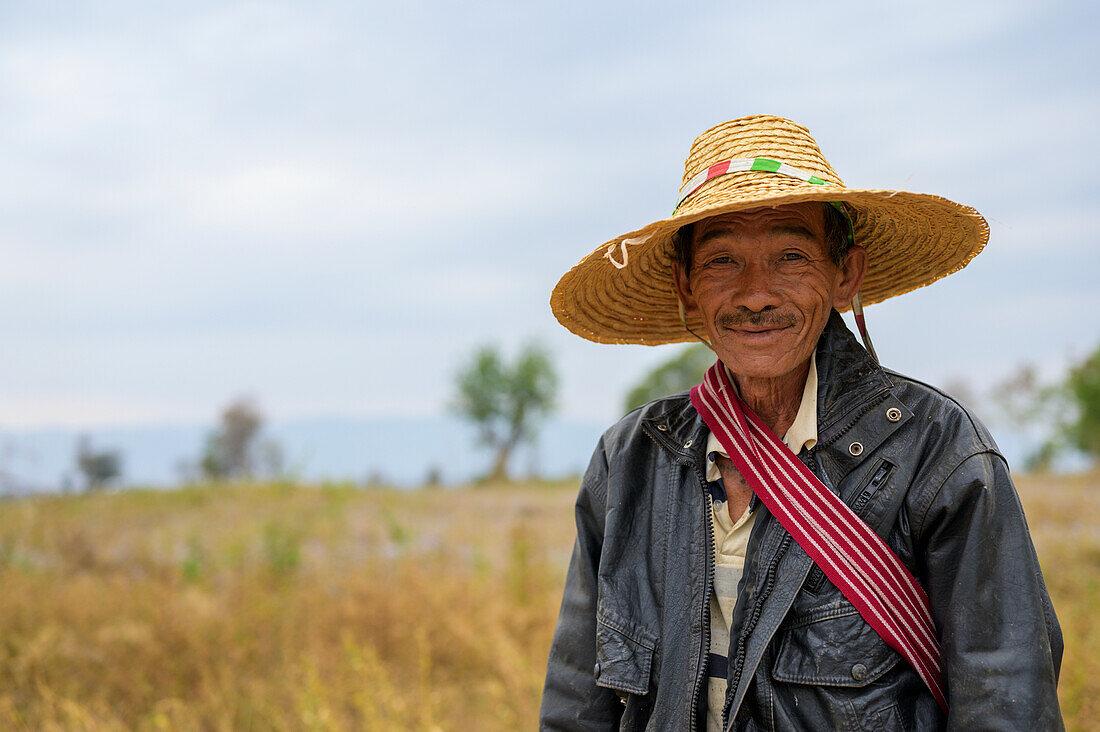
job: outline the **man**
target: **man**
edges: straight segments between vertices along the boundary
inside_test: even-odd
[[[577,537],[549,662],[540,720],[544,729],[1061,729],[1056,686],[1062,651],[1061,636],[1008,468],[987,431],[965,408],[935,388],[879,367],[863,327],[861,302],[873,303],[927,284],[963,267],[988,241],[988,227],[977,211],[933,195],[845,188],[806,129],[780,117],[753,116],[718,125],[695,139],[673,216],[603,245],[561,278],[550,300],[557,319],[574,333],[596,342],[653,344],[703,339],[719,357],[700,387],[636,409],[603,435],[583,479],[576,507]],[[836,311],[852,307],[868,350],[858,344]]]

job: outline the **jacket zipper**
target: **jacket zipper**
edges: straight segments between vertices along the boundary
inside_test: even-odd
[[[863,509],[870,500],[887,481],[895,467],[892,463],[882,460],[851,506],[853,512],[863,520]],[[826,580],[823,570],[818,565],[814,564],[804,585],[805,590],[812,594],[817,595],[821,590]]]
[[[715,540],[712,517],[713,507],[713,499],[706,487],[705,475],[700,475],[697,466],[693,466],[694,471],[701,482],[703,497],[704,522],[707,528],[706,535],[706,550],[704,560],[705,574],[703,598],[700,616],[702,624],[702,641],[699,657],[699,667],[691,701],[692,726],[698,725],[699,700],[701,692],[707,681],[708,658],[710,641],[710,596],[713,584],[713,556]]]
[[[883,460],[852,506],[852,511],[862,518],[861,511],[870,499],[882,486],[893,471],[894,467],[890,462]]]
[[[729,682],[727,694],[722,713],[723,728],[727,728],[730,722],[728,716],[732,706],[732,702],[741,679],[747,648],[747,640],[751,636],[762,613],[763,605],[776,583],[777,568],[780,561],[789,547],[792,538],[788,532],[783,538],[775,554],[766,571],[764,588],[755,601],[750,619],[738,637],[737,650],[734,662],[734,678]]]

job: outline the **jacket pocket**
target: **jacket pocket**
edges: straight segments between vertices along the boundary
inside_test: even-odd
[[[863,687],[879,679],[898,663],[901,658],[898,653],[889,647],[848,601],[845,600],[789,619],[783,627],[771,673],[773,680],[789,683],[841,687]]]
[[[594,671],[595,681],[598,686],[632,694],[644,695],[648,692],[655,645],[654,640],[638,632],[628,634],[617,625],[598,615],[596,629],[597,663]]]

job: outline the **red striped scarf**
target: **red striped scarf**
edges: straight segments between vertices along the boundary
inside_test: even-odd
[[[806,467],[745,404],[730,383],[720,360],[707,371],[703,383],[691,389],[691,401],[755,494],[878,634],[912,665],[946,714],[947,706],[940,666],[940,650],[926,592],[883,540]]]

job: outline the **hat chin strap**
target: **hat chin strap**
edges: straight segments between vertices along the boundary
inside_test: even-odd
[[[700,342],[713,352],[717,353],[710,342],[693,331],[686,323],[686,314],[683,302],[680,298],[678,292],[674,292],[677,301],[678,313],[683,327]]]
[[[851,305],[855,321],[865,348],[875,361],[879,364],[879,359],[874,348],[867,329],[860,296],[858,292],[852,298]]]

